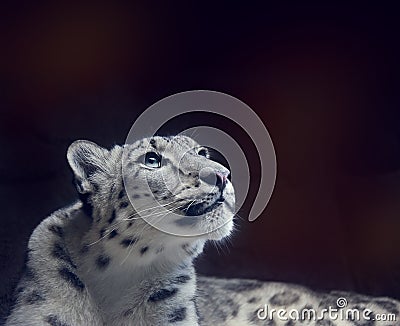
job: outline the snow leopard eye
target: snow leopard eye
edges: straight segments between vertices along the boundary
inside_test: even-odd
[[[206,148],[202,148],[198,151],[198,155],[205,156],[203,157],[209,158],[209,153],[207,149]]]
[[[145,156],[145,165],[152,168],[160,168],[161,166],[161,158],[157,153],[153,152],[147,152]]]

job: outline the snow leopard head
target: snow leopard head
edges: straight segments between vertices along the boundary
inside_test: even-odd
[[[207,149],[201,146],[192,139],[186,136],[164,137],[155,136],[143,139],[132,144],[117,146],[108,150],[88,141],[76,141],[68,149],[67,158],[74,173],[76,186],[88,215],[93,216],[93,222],[98,229],[102,237],[115,237],[122,234],[124,239],[136,239],[140,235],[159,239],[165,236],[179,235],[202,239],[219,240],[230,234],[233,224],[235,198],[232,184],[228,178],[229,170],[222,165],[210,159]]]

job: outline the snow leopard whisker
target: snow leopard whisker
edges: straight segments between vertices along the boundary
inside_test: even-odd
[[[154,214],[150,217],[155,219],[158,218],[158,221],[155,223],[157,223],[168,214],[164,213],[166,212],[161,212]],[[180,209],[186,206],[186,204],[182,204],[182,205],[175,207],[174,206],[174,210]],[[172,210],[171,212],[173,212]],[[153,222],[152,220],[151,222]]]
[[[167,208],[168,210],[169,206],[171,206],[175,204],[175,202],[170,202],[172,203],[160,204],[159,206],[155,206],[144,209],[140,211],[136,211],[133,213],[119,220],[112,225],[112,228],[114,228],[123,222],[126,221],[136,220],[145,218],[154,214],[155,213],[150,213],[146,215],[140,215],[140,213],[154,209],[156,209],[160,207]]]
[[[224,254],[228,254],[229,252],[229,248],[226,242],[222,240],[225,240],[226,239],[221,240],[223,241],[219,240],[212,240],[211,242],[215,248],[218,254],[219,255]],[[223,246],[224,244],[224,248]]]
[[[198,127],[194,127],[193,130],[192,134],[190,136],[190,138],[196,139],[195,138],[194,136],[195,134],[198,130]]]
[[[144,224],[143,227],[141,231],[137,233],[137,236],[140,236],[143,232],[152,227],[153,226],[149,223],[152,223],[151,219],[154,219],[160,216],[161,218],[165,216],[165,212],[156,212],[143,216],[139,217],[144,219],[148,218],[150,220]],[[167,204],[166,203],[163,207],[171,206],[171,205],[177,203],[175,202]],[[178,209],[184,206],[185,205],[181,205],[179,206],[175,206],[174,209]],[[129,230],[124,230],[123,233],[127,232]],[[123,219],[128,221],[131,219]],[[154,207],[157,208],[159,207]]]
[[[157,206],[155,206],[143,209],[139,211],[134,211],[136,212],[131,215],[125,218],[126,219],[127,219],[131,216],[134,216],[143,212],[154,209],[160,207],[166,207],[172,205],[176,203],[176,201],[174,202],[164,204],[160,204]]]
[[[185,205],[176,206],[175,204],[178,202],[170,202],[172,203],[163,204],[149,208],[146,209],[139,212],[135,212],[135,213],[128,216],[119,221],[116,224],[122,223],[124,221],[128,221],[140,219],[144,219],[152,216],[162,214],[166,212],[157,212],[149,213],[146,215],[141,215],[139,214],[143,212],[151,209],[155,209],[153,210],[160,208],[160,207],[165,208],[168,210],[171,208],[171,209],[175,210],[184,206]],[[138,215],[140,216],[135,216]]]
[[[87,245],[90,246],[91,246],[101,241],[114,231],[115,231],[120,224],[125,221],[128,221],[134,219],[142,219],[154,216],[155,214],[156,216],[165,213],[163,212],[159,212],[157,213],[152,213],[147,215],[141,216],[134,218],[130,218],[130,217],[135,215],[131,215],[127,218],[120,220],[113,224],[109,230],[110,231],[104,232],[104,235],[97,240]],[[167,207],[168,205],[175,204],[173,203],[167,203],[169,204],[161,205],[163,207]],[[153,209],[155,208],[159,208],[157,207],[153,207]]]
[[[145,223],[144,227],[141,232],[145,232],[144,231],[146,227],[149,228],[153,226],[151,225],[154,221],[151,220],[153,219],[159,218],[160,221],[161,219],[162,218],[166,216],[165,212],[164,211],[162,212],[157,212],[143,217],[149,219],[148,223],[146,220],[146,225]],[[174,207],[175,211],[177,209],[179,209],[185,206],[185,204],[182,205]],[[126,231],[125,229],[124,233]]]
[[[121,265],[126,261],[131,254],[132,251],[135,246],[136,242],[132,239],[128,246],[129,250],[125,258],[122,260]],[[142,230],[138,233],[138,237],[139,237],[149,228],[153,226],[149,223],[153,223],[155,221],[149,221],[143,226]],[[160,212],[148,217],[155,219],[158,218],[158,221],[155,223],[158,223],[161,219],[165,217],[165,212]],[[181,205],[176,208],[177,210],[185,205]],[[162,216],[157,216],[160,215]]]

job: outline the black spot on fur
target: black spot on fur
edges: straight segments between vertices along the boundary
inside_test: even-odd
[[[127,238],[123,239],[120,243],[121,245],[125,247],[129,247],[131,245],[136,243],[137,241],[137,239],[135,238]]]
[[[285,325],[286,326],[295,326],[296,325],[294,321],[292,320],[290,320],[286,322]]]
[[[190,244],[186,243],[181,246],[184,251],[188,253],[187,251],[189,247],[189,245]]]
[[[260,301],[260,298],[253,297],[249,299],[246,301],[249,303],[255,303]]]
[[[96,192],[98,192],[100,188],[100,187],[97,183],[93,182],[92,181],[93,190]]]
[[[147,246],[143,247],[140,249],[140,254],[143,255],[148,251],[149,247]]]
[[[121,190],[118,195],[118,199],[119,199],[123,198],[125,194],[124,190]]]
[[[169,198],[167,196],[163,196],[162,199],[163,200],[167,200]]]
[[[153,193],[153,194],[157,194],[159,191],[158,190],[154,190]]]
[[[70,326],[60,321],[58,317],[54,315],[50,315],[45,318],[45,321],[52,326]]]
[[[126,317],[128,317],[133,314],[134,311],[133,308],[130,308],[123,312],[123,316]]]
[[[69,254],[63,245],[59,243],[56,243],[54,246],[52,253],[55,258],[62,260],[68,263],[74,268],[76,268],[76,266],[73,262]]]
[[[190,279],[191,281],[191,277],[188,275],[180,275],[176,277],[172,280],[172,283],[178,284],[182,284],[187,283]]]
[[[63,237],[64,233],[62,228],[60,226],[56,225],[50,225],[48,228],[48,230],[52,232],[58,236],[61,237]]]
[[[148,193],[145,193],[144,195],[145,197],[149,197],[152,196]]]
[[[232,307],[232,316],[235,317],[238,315],[239,309],[240,308],[239,305],[236,305]]]
[[[164,300],[173,296],[177,293],[178,289],[177,288],[173,288],[171,289],[162,289],[150,295],[148,301],[152,302],[156,302]]]
[[[34,304],[38,302],[45,301],[45,299],[38,291],[34,290],[25,298],[26,303],[29,304]]]
[[[134,222],[130,221],[127,226],[128,229],[130,227],[134,224],[132,223]]]
[[[110,218],[109,218],[108,222],[109,224],[113,223],[116,218],[116,213],[114,209],[113,211]]]
[[[182,245],[182,249],[189,255],[191,256],[195,254],[198,248],[198,245],[193,246],[195,247],[189,247],[191,246],[187,243],[186,243]]]
[[[109,192],[109,195],[108,200],[111,201],[115,192],[116,186],[117,185],[113,182],[111,186],[111,188]]]
[[[78,193],[79,198],[81,201],[83,205],[82,204],[82,209],[85,214],[92,219],[93,219],[93,205],[91,204],[90,197],[91,194],[89,193]]]
[[[109,257],[104,255],[100,255],[96,260],[96,264],[99,268],[100,269],[104,269],[108,266],[110,262],[110,258]]]
[[[135,194],[131,197],[134,199],[136,199],[140,198],[140,195],[139,194]]]
[[[168,315],[168,321],[171,323],[173,323],[185,320],[186,316],[186,309],[185,307],[181,307],[176,309],[172,312],[172,313]]]
[[[271,297],[270,302],[272,305],[283,306],[287,306],[292,304],[298,301],[300,297],[299,296],[298,294],[288,291],[284,291],[286,292],[278,293]]]
[[[82,291],[85,287],[85,286],[78,276],[72,272],[67,268],[61,268],[59,271],[60,276],[66,281],[68,282],[76,288],[77,290]]]
[[[117,236],[118,234],[119,233],[115,230],[112,230],[109,234],[109,239],[111,239]]]
[[[130,204],[128,202],[124,201],[120,203],[119,207],[121,208],[125,208]]]

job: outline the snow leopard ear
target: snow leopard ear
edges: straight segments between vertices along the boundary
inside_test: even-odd
[[[95,173],[98,171],[105,171],[107,158],[109,153],[109,151],[92,142],[84,140],[79,140],[72,143],[69,147],[67,153],[67,160],[75,175],[75,181],[78,192],[85,193],[92,191],[95,186],[91,177]]]

